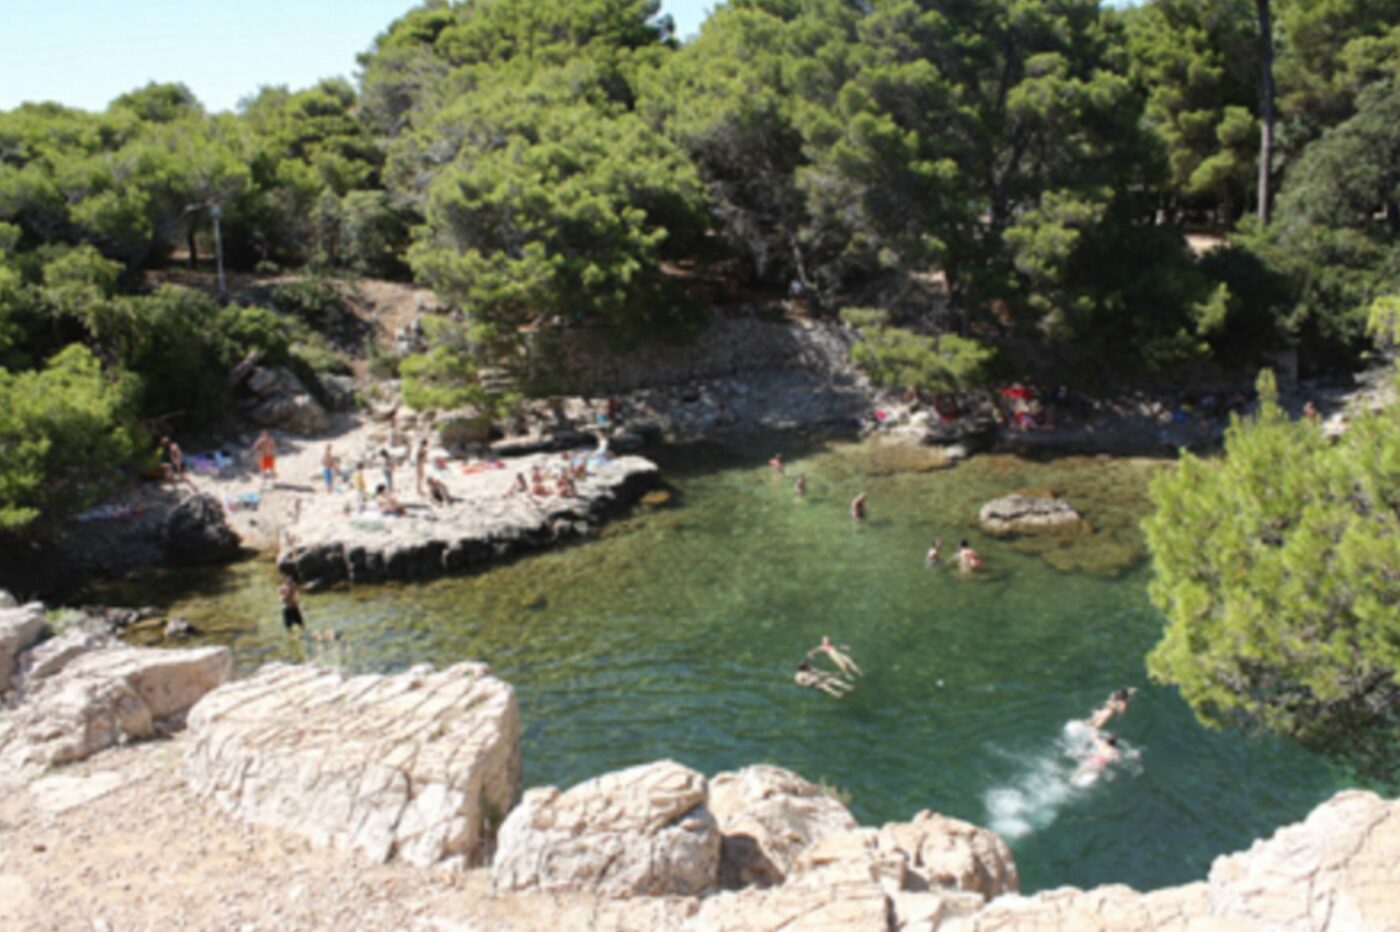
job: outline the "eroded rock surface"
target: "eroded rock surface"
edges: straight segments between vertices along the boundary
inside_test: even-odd
[[[563,792],[553,787],[531,789],[501,827],[492,880],[498,890],[584,890],[612,897],[694,895],[712,889],[717,877],[721,839],[716,821],[705,805],[708,791],[705,776],[670,760],[601,775]]]
[[[165,520],[162,534],[170,561],[182,565],[202,565],[229,561],[239,556],[241,549],[240,537],[228,526],[224,509],[217,499],[207,494],[191,495],[174,508]]]
[[[857,828],[857,823],[847,808],[815,784],[790,771],[768,765],[754,765],[735,772],[717,774],[709,783],[709,806],[724,836],[719,873],[720,886],[731,889],[753,885],[768,886],[781,883],[802,851],[822,837]]]
[[[992,903],[960,928],[975,932],[1080,928],[1089,932],[1144,932],[1165,928],[1302,932],[1400,929],[1400,885],[1396,881],[1400,855],[1400,801],[1386,801],[1368,791],[1348,790],[1315,809],[1304,822],[1280,829],[1271,839],[1256,841],[1249,850],[1217,858],[1206,881],[1144,893],[1117,884],[1083,891],[1067,887],[1027,897],[1006,897]]]
[[[25,701],[0,728],[0,760],[20,770],[47,767],[82,759],[115,744],[157,736],[176,726],[184,713],[208,692],[228,680],[232,672],[231,652],[222,647],[170,650],[121,646],[72,656],[55,674],[29,685]]]
[[[11,598],[11,606],[0,606],[0,697],[11,689],[11,679],[15,671],[17,655],[31,645],[39,636],[43,627],[43,607],[39,602],[15,607]]]
[[[520,719],[512,687],[491,675],[487,665],[463,662],[438,672],[422,666],[397,675],[345,677],[335,671],[277,664],[208,695],[189,715],[190,743],[185,765],[190,786],[248,822],[284,827],[308,837],[315,844],[352,848],[381,863],[395,857],[423,866],[451,859],[474,864],[483,858],[494,831],[520,789]]]
[[[985,503],[979,511],[979,523],[984,530],[995,535],[1007,535],[1027,533],[1062,532],[1078,530],[1084,526],[1084,519],[1069,502],[1061,498],[1037,497],[1014,494]]]

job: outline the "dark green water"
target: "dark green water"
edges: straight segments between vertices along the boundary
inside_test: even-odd
[[[663,462],[677,501],[614,526],[601,540],[525,559],[474,577],[308,596],[305,611],[312,628],[333,627],[345,636],[340,644],[296,643],[281,633],[271,569],[264,563],[159,582],[169,606],[236,647],[244,668],[272,659],[316,658],[359,671],[482,658],[517,687],[525,723],[526,785],[568,785],[612,769],[671,756],[708,774],[757,762],[776,763],[838,788],[865,825],[905,819],[924,807],[999,829],[1014,848],[1025,889],[1118,882],[1148,888],[1202,878],[1213,858],[1299,817],[1338,788],[1343,777],[1319,759],[1278,740],[1201,729],[1174,691],[1147,685],[1142,657],[1158,638],[1161,621],[1145,597],[1146,572],[1136,525],[1151,464],[1090,458],[1040,464],[989,456],[937,473],[870,476],[871,452],[854,446],[789,454],[788,479],[778,482],[762,464],[771,451],[674,451]],[[1068,493],[1096,526],[1093,537],[1009,546],[975,530],[975,510],[986,499],[1032,485]],[[1072,788],[1073,763],[1064,753],[1064,724],[1086,714],[1116,686],[1143,686],[1129,714],[1114,724],[1131,758],[1094,787]],[[791,683],[795,664],[825,633],[849,647],[867,674],[850,697],[839,702]],[[942,536],[950,556],[958,537],[969,536],[988,564],[972,579],[921,562],[934,535]],[[870,518],[855,526],[847,503],[861,489],[869,492]],[[809,477],[809,494],[797,501],[790,480],[799,470]]]

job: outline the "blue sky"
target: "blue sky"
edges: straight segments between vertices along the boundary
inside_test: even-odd
[[[418,4],[411,0],[67,0],[0,0],[0,110],[8,110],[25,101],[50,100],[98,111],[117,95],[152,81],[178,81],[188,85],[210,111],[229,109],[262,86],[284,84],[296,89],[334,75],[354,76],[356,54],[367,49],[377,34],[402,13]],[[672,14],[682,38],[694,33],[717,0],[662,0],[664,12]]]

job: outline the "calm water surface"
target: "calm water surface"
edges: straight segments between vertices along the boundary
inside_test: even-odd
[[[167,605],[235,647],[245,670],[267,660],[314,658],[363,672],[480,658],[517,687],[524,720],[525,783],[566,786],[613,769],[669,756],[709,774],[758,762],[779,764],[839,790],[863,825],[907,819],[924,807],[998,829],[1012,845],[1026,890],[1121,881],[1142,889],[1202,878],[1212,859],[1301,816],[1340,786],[1343,778],[1320,759],[1276,739],[1203,730],[1174,691],[1147,684],[1142,658],[1159,637],[1161,620],[1145,596],[1147,572],[1136,527],[1153,463],[1080,458],[1043,464],[986,456],[938,473],[871,475],[879,459],[856,445],[789,451],[788,478],[778,481],[762,463],[773,450],[707,448],[668,452],[662,459],[675,500],[614,526],[599,540],[522,560],[474,577],[307,596],[309,624],[343,632],[339,645],[298,644],[281,633],[273,573],[265,563],[155,581]],[[989,539],[974,526],[977,507],[988,498],[1030,487],[1054,487],[1080,505],[1096,528],[1090,537],[1014,545]],[[1129,748],[1128,760],[1097,786],[1074,788],[1063,727],[1125,684],[1143,687],[1129,714],[1113,726]],[[794,666],[824,633],[847,645],[867,673],[854,693],[840,702],[792,685]],[[971,579],[921,561],[933,536],[942,536],[949,556],[964,535],[982,552],[988,571]],[[869,492],[869,520],[856,527],[846,514],[849,500],[862,489]],[[797,500],[790,482],[799,471],[808,474],[809,495]],[[148,591],[111,596],[152,599]]]

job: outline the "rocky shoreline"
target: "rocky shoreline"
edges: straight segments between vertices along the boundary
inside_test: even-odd
[[[795,773],[762,764],[708,777],[674,761],[660,761],[602,775],[570,788],[521,788],[520,720],[511,686],[477,663],[348,678],[332,670],[276,664],[233,682],[226,648],[176,652],[89,641],[41,640],[42,606],[0,608],[0,677],[18,679],[0,730],[0,925],[30,928],[308,928],[774,930],[782,928],[966,930],[1226,928],[1233,929],[1394,929],[1400,891],[1391,881],[1400,856],[1400,803],[1349,790],[1250,850],[1218,858],[1203,881],[1144,893],[1120,885],[1020,895],[1016,862],[993,832],[927,811],[880,827],[860,827],[842,803]]]

